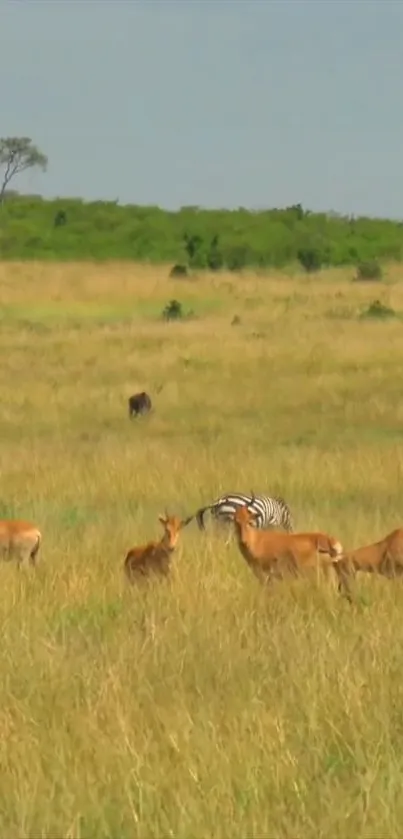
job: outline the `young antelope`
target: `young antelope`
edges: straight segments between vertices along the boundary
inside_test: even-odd
[[[151,576],[149,575],[154,574],[166,577],[170,573],[171,556],[178,542],[180,530],[189,523],[189,519],[183,520],[176,516],[169,516],[166,512],[165,516],[158,517],[164,529],[164,534],[159,542],[152,541],[142,546],[131,548],[126,556],[124,564],[124,570],[129,581],[132,582],[137,578]]]

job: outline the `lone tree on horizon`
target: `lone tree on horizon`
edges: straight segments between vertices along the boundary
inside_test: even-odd
[[[0,205],[4,204],[6,190],[8,185],[13,178],[25,170],[38,167],[44,171],[46,171],[48,159],[28,137],[10,137],[6,138],[0,138],[0,167],[4,168],[4,174],[1,182],[0,195]]]

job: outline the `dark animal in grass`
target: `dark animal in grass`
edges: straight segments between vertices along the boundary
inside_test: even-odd
[[[130,397],[128,401],[129,413],[129,417],[132,418],[139,415],[144,415],[150,412],[152,408],[152,405],[150,397],[145,391],[135,394]]]

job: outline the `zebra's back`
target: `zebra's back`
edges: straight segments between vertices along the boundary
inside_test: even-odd
[[[209,506],[212,515],[214,519],[228,522],[232,521],[237,508],[241,506],[247,506],[251,511],[255,513],[256,519],[255,525],[259,528],[276,527],[282,528],[288,532],[293,532],[294,528],[293,518],[289,507],[285,500],[279,496],[274,497],[264,496],[254,496],[234,493],[224,495],[217,499]]]

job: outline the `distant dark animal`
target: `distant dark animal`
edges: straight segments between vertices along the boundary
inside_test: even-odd
[[[146,414],[150,412],[152,408],[152,404],[149,396],[146,392],[143,392],[132,395],[128,401],[129,411],[129,417],[132,418],[133,416],[142,415]]]
[[[256,515],[252,525],[263,530],[270,527],[281,528],[288,532],[293,532],[294,526],[291,512],[286,502],[280,497],[256,496],[252,493],[248,495],[231,493],[222,496],[196,512],[195,517],[200,529],[205,529],[204,518],[206,511],[210,510],[212,516],[216,521],[229,522],[233,521],[237,508],[245,507]]]

